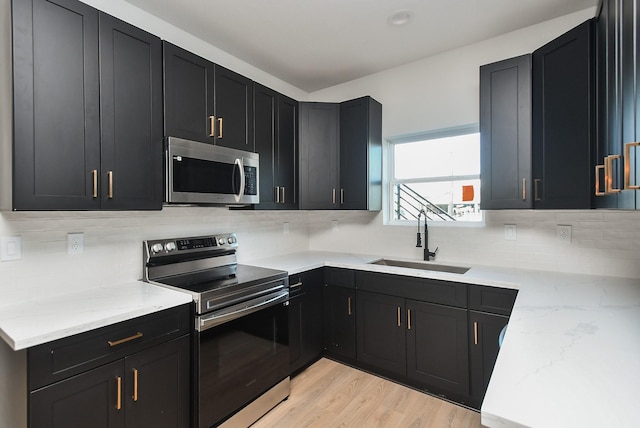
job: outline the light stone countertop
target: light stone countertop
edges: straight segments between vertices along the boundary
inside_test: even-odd
[[[0,307],[0,337],[6,341],[12,349],[16,351],[83,332],[177,306],[193,301],[191,295],[138,281],[69,293],[62,293],[57,297],[41,298],[34,296],[27,300],[16,302],[4,302]]]
[[[519,289],[503,344],[497,360],[481,410],[482,425],[489,427],[581,428],[592,427],[637,427],[640,416],[640,279],[633,279],[478,266],[472,266],[466,274],[452,274],[366,264],[381,257],[337,253],[307,252],[249,261],[253,265],[285,270],[292,274],[323,266],[330,266]]]

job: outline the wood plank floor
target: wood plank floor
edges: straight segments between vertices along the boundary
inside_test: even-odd
[[[277,427],[281,428],[298,427],[384,427],[477,428],[481,426],[479,413],[433,397],[328,359],[323,358],[292,379],[290,397],[256,422],[252,427],[257,428]]]

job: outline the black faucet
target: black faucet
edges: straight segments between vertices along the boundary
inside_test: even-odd
[[[417,242],[416,247],[422,247],[421,237],[420,230],[420,216],[424,214],[424,234],[425,244],[423,260],[428,261],[432,258],[436,259],[435,258],[436,254],[438,250],[438,246],[434,252],[430,252],[428,246],[428,231],[427,214],[423,207],[419,212],[418,216]]]

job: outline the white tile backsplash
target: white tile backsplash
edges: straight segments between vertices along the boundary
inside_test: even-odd
[[[381,213],[350,211],[246,211],[207,207],[166,207],[159,212],[0,212],[0,236],[22,236],[22,260],[0,262],[0,291],[3,299],[11,296],[54,295],[67,289],[74,290],[103,286],[115,282],[124,282],[141,278],[141,242],[146,239],[207,234],[232,231],[238,233],[240,245],[238,256],[240,263],[247,263],[252,259],[310,250],[352,252],[392,257],[422,258],[422,248],[416,248],[416,226],[383,226]],[[440,227],[432,224],[429,230],[430,250],[439,247],[437,261],[541,269],[554,271],[599,274],[640,278],[640,212],[588,211],[507,211],[487,211],[485,225],[481,227]],[[85,239],[85,252],[78,255],[66,255],[66,237],[68,232],[83,232]],[[556,241],[555,232],[557,224],[572,225],[572,241],[569,245]],[[517,241],[504,241],[504,224],[517,224]],[[289,233],[284,233],[283,223],[288,223]],[[338,221],[338,229],[331,225]],[[47,287],[54,282],[57,287]]]

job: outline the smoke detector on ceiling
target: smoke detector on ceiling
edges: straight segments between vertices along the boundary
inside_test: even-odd
[[[402,9],[396,11],[388,16],[387,21],[389,25],[398,27],[399,26],[403,26],[408,24],[412,20],[413,16],[413,11],[406,9]]]

